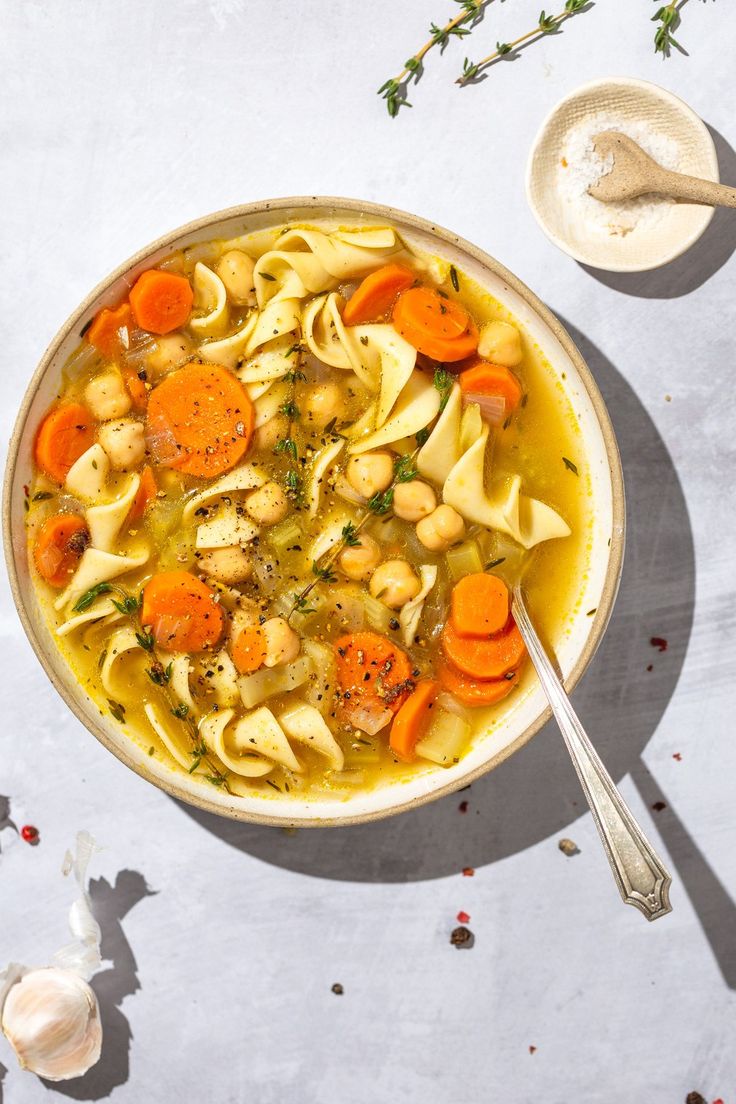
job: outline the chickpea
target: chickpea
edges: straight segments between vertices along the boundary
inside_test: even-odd
[[[206,575],[215,579],[226,585],[232,585],[246,581],[252,576],[252,565],[250,557],[245,549],[238,545],[212,549],[196,553],[198,569]]]
[[[478,347],[478,354],[485,359],[510,368],[517,366],[522,360],[521,336],[517,328],[511,324],[503,321],[491,321],[480,327]]]
[[[343,410],[345,398],[343,390],[340,385],[334,382],[328,382],[311,387],[301,403],[301,407],[308,423],[320,429],[324,428],[332,419],[339,416]]]
[[[254,437],[254,446],[256,450],[272,451],[278,441],[287,437],[289,426],[288,418],[283,414],[277,414],[256,430]]]
[[[163,336],[158,336],[154,347],[147,357],[147,366],[155,374],[160,374],[176,367],[192,353],[193,347],[189,338],[181,333],[173,333]]]
[[[280,617],[273,617],[264,622],[261,628],[267,652],[264,664],[269,669],[279,664],[293,661],[299,654],[301,647],[301,641],[299,635],[290,627],[285,619]]]
[[[366,499],[370,499],[375,494],[386,490],[393,481],[394,471],[394,462],[393,455],[387,451],[373,451],[352,457],[348,463],[346,471],[347,480],[355,491]]]
[[[392,609],[399,609],[418,594],[420,590],[420,582],[407,561],[397,559],[387,561],[377,567],[372,576],[369,585],[370,593]]]
[[[128,413],[131,407],[131,401],[120,373],[116,370],[111,369],[103,372],[92,378],[85,388],[84,397],[86,405],[97,420],[104,421],[120,417]]]
[[[274,525],[286,517],[289,507],[288,500],[285,493],[278,483],[272,481],[266,483],[247,497],[244,508],[254,521],[262,525]]]
[[[100,427],[98,435],[98,441],[108,455],[112,469],[120,471],[127,471],[136,467],[143,461],[146,451],[144,428],[143,424],[130,418],[121,418],[116,420],[107,422]]]
[[[368,581],[381,560],[381,551],[377,542],[367,534],[360,534],[358,538],[359,543],[353,546],[347,547],[341,552],[338,558],[338,564],[341,571],[351,579],[357,581]]]
[[[430,551],[443,552],[463,537],[465,532],[465,526],[462,516],[450,506],[444,504],[439,506],[428,516],[419,521],[416,526],[416,533],[419,540]]]
[[[246,305],[254,300],[254,261],[247,254],[240,250],[234,249],[225,253],[217,263],[215,270],[225,286],[229,298],[235,305]]]
[[[416,522],[432,513],[437,505],[435,493],[429,485],[418,480],[412,480],[405,483],[398,483],[394,489],[393,506],[393,512],[400,519],[411,522]]]

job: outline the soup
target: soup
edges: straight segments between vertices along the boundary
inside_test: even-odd
[[[417,771],[438,770],[460,761],[477,731],[493,726],[530,680],[529,664],[510,610],[508,585],[521,575],[543,638],[559,637],[578,599],[580,567],[589,525],[576,422],[544,359],[500,304],[456,268],[407,246],[391,226],[350,230],[288,225],[234,240],[199,243],[138,276],[125,301],[97,313],[67,364],[58,400],[37,427],[34,480],[28,496],[29,557],[38,594],[67,660],[84,689],[154,758],[237,797],[281,793],[338,798]]]

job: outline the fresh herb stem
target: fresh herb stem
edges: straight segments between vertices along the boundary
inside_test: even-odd
[[[378,93],[385,101],[389,116],[396,117],[402,107],[411,107],[407,97],[407,85],[412,78],[418,82],[422,72],[424,58],[437,45],[442,51],[452,37],[462,38],[469,34],[484,8],[491,0],[454,0],[461,5],[461,13],[439,28],[434,22],[430,26],[430,37],[421,48],[408,58],[400,72],[394,77],[388,80],[378,89]]]
[[[295,343],[289,350],[287,355],[294,356],[294,367],[284,376],[290,387],[289,397],[280,408],[280,412],[288,417],[288,426],[286,436],[277,443],[273,452],[286,455],[287,469],[284,476],[284,484],[287,495],[297,507],[301,503],[303,488],[303,481],[300,468],[298,448],[295,433],[300,416],[300,412],[296,402],[296,383],[306,378],[302,368],[302,343]]]
[[[556,15],[547,15],[543,9],[540,15],[537,24],[534,28],[510,42],[497,42],[495,50],[477,62],[473,62],[467,57],[464,61],[462,74],[456,79],[456,83],[462,86],[471,82],[484,70],[502,57],[509,54],[528,41],[549,34],[556,32],[561,23],[571,17],[587,9],[590,0],[566,0],[564,9]]]
[[[654,36],[654,46],[655,54],[660,52],[665,59],[670,56],[672,46],[684,53],[683,48],[673,35],[673,31],[677,30],[680,25],[681,19],[678,8],[682,6],[680,0],[671,0],[665,5],[660,7],[651,19],[658,24]]]
[[[194,755],[199,755],[198,749],[205,747],[194,721],[188,715],[188,709],[182,709],[182,704],[173,695],[169,686],[172,668],[171,662],[165,668],[154,654],[155,641],[149,627],[143,625],[140,618],[142,598],[130,594],[117,584],[103,583],[93,587],[79,598],[73,608],[76,612],[83,612],[90,607],[98,596],[113,593],[119,596],[119,601],[113,600],[116,609],[130,620],[140,647],[151,656],[153,663],[147,670],[148,676],[158,693],[164,700],[170,713],[183,723],[195,749]],[[205,777],[232,795],[226,776],[206,753],[199,756],[199,762],[205,762],[212,774]],[[124,724],[124,708],[117,703],[111,703],[111,711],[116,720]],[[118,715],[122,709],[123,717]]]

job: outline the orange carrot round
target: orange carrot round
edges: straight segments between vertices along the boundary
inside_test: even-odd
[[[78,515],[61,513],[49,517],[44,523],[38,533],[34,547],[34,562],[39,573],[52,587],[63,588],[69,581],[89,540],[89,535],[85,519]]]
[[[441,644],[445,655],[459,671],[479,680],[500,678],[518,667],[525,654],[525,646],[513,618],[509,618],[503,630],[491,637],[481,640],[468,637],[461,637],[454,628],[452,621],[448,621],[444,627],[441,636]]]
[[[231,649],[231,657],[240,674],[246,674],[258,670],[263,664],[267,656],[266,642],[260,625],[247,626],[239,632]]]
[[[503,629],[509,619],[509,593],[505,583],[499,577],[481,572],[466,576],[458,581],[453,588],[451,596],[451,609],[450,616],[453,627],[459,636],[473,638],[485,639]]]
[[[131,317],[131,308],[127,301],[114,308],[104,308],[99,311],[86,333],[87,340],[104,356],[110,359],[114,358],[120,350],[121,343],[119,333],[120,329],[129,326]]]
[[[138,374],[134,369],[126,367],[122,372],[124,382],[132,403],[135,410],[141,412],[145,410],[147,405],[149,393],[144,380],[140,378]]]
[[[480,680],[474,679],[459,671],[451,664],[439,659],[436,665],[438,678],[443,688],[462,704],[471,707],[487,706],[502,700],[514,688],[516,678],[504,678],[489,680]]]
[[[341,710],[345,717],[358,727],[372,734],[387,724],[413,690],[412,663],[408,656],[390,640],[376,633],[367,631],[345,635],[335,642],[338,683],[342,695]]]
[[[468,358],[477,348],[478,332],[467,311],[457,302],[439,295],[436,291],[423,287],[413,287],[399,294],[393,309],[392,320],[397,331],[420,352],[439,362],[453,362]]]
[[[233,468],[246,452],[254,431],[254,408],[241,382],[227,369],[213,364],[191,363],[167,376],[150,394],[147,411],[146,429],[149,446],[156,461],[191,475],[202,477],[213,477]]]
[[[54,407],[46,416],[39,429],[35,440],[34,453],[37,465],[45,474],[58,483],[63,484],[70,469],[79,457],[95,442],[95,431],[93,418],[86,407],[78,403],[69,403]]]
[[[415,759],[415,747],[429,723],[436,696],[440,689],[440,685],[436,680],[426,679],[418,682],[415,689],[409,696],[396,714],[391,727],[389,745],[392,751],[403,761],[410,762]]]
[[[174,331],[186,323],[191,312],[193,301],[193,293],[190,283],[185,277],[168,272],[152,269],[144,272],[137,280],[130,292],[129,298],[135,320],[140,328],[149,332],[161,335]]]
[[[147,508],[156,497],[158,488],[152,468],[146,464],[140,475],[140,484],[127,518],[129,523],[137,521],[143,516]]]
[[[157,645],[166,651],[181,652],[198,652],[215,645],[223,634],[224,620],[215,592],[203,582],[188,572],[181,569],[155,574],[144,588],[141,612],[141,624],[151,630]]]
[[[460,373],[459,380],[463,394],[494,395],[505,399],[505,414],[512,413],[520,403],[522,396],[522,389],[516,377],[507,367],[479,359],[470,362]]]
[[[354,325],[382,320],[389,312],[398,294],[411,287],[415,279],[414,274],[406,267],[394,263],[383,266],[363,279],[346,303],[343,313],[343,320],[346,325]]]

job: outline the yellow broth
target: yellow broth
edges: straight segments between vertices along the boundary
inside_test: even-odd
[[[571,536],[544,542],[526,556],[513,538],[469,524],[464,539],[476,539],[485,566],[510,580],[524,562],[526,592],[542,637],[553,644],[565,633],[584,588],[585,554],[591,531],[590,490],[578,426],[571,406],[542,351],[522,335],[524,358],[513,370],[522,385],[523,403],[503,427],[492,430],[492,465],[494,478],[521,472],[524,489],[556,510],[570,524]],[[239,592],[254,603],[261,618],[292,611],[290,622],[306,638],[330,645],[344,633],[366,626],[361,594],[366,587],[336,572],[337,580],[326,584],[313,576],[310,546],[338,510],[360,521],[365,509],[348,504],[334,489],[334,479],[323,484],[319,512],[311,519],[304,509],[291,508],[289,517],[272,528],[264,527],[251,549],[255,576],[238,587],[220,587],[222,608],[235,611]],[[275,791],[299,795],[341,797],[423,771],[443,769],[428,762],[401,763],[388,748],[388,729],[368,736],[331,709],[326,720],[346,758],[342,770],[329,770],[324,757],[302,744],[295,747],[303,772],[277,765],[264,777],[241,782],[239,792],[273,797]],[[100,666],[118,622],[98,621],[56,640],[75,676],[103,713],[113,711],[127,735],[152,756],[180,771],[148,721],[144,708],[149,702],[162,708],[162,691],[145,673],[151,657],[141,648],[118,661],[116,691],[112,699],[100,683]],[[181,525],[182,507],[207,481],[154,465],[159,495],[140,521],[122,530],[115,551],[124,555],[147,543],[152,553],[146,565],[115,580],[129,595],[137,595],[154,572],[176,569],[196,571],[195,525]],[[390,514],[370,517],[363,530],[380,542],[383,556],[438,567],[438,581],[426,600],[419,631],[411,648],[402,644],[397,611],[389,611],[384,634],[409,653],[416,677],[432,676],[452,584],[445,553],[431,553],[419,543],[413,525]],[[344,387],[344,400],[336,424],[327,431],[301,416],[292,421],[291,432],[305,474],[316,453],[362,415],[373,396],[354,374],[322,364],[313,355],[299,356],[304,378],[292,383],[289,397],[300,409],[314,384],[337,378]],[[497,319],[514,322],[506,308],[461,272],[439,285],[446,295],[462,302],[478,325]],[[56,511],[79,510],[79,503],[40,472],[30,490],[28,519],[29,557],[41,523]],[[105,363],[83,342],[65,368],[61,396],[83,402],[86,386]],[[511,695],[495,706],[469,711],[475,731],[494,726],[519,697],[532,676],[525,662]],[[261,467],[269,478],[283,485],[293,461],[287,453],[251,446],[244,459]],[[191,692],[201,714],[214,707],[209,657],[192,656]],[[196,262],[214,263],[225,244],[208,242],[174,258],[167,267],[191,278]],[[34,572],[37,589],[52,632],[65,620],[53,607],[54,591]],[[262,702],[277,715],[303,688]],[[308,606],[318,607],[306,619],[292,601],[309,584]],[[300,531],[285,546],[274,544],[274,538],[294,519]],[[232,308],[229,331],[237,330],[248,319],[248,307]],[[416,255],[417,273],[426,283],[434,258]],[[121,471],[110,476],[108,495],[123,485],[126,477]],[[146,372],[146,342],[136,363]],[[271,245],[277,232],[261,239],[261,251]],[[323,694],[335,694],[334,677]],[[346,280],[346,294],[359,282]],[[147,383],[160,382],[149,370]],[[206,775],[205,762],[195,772]]]

